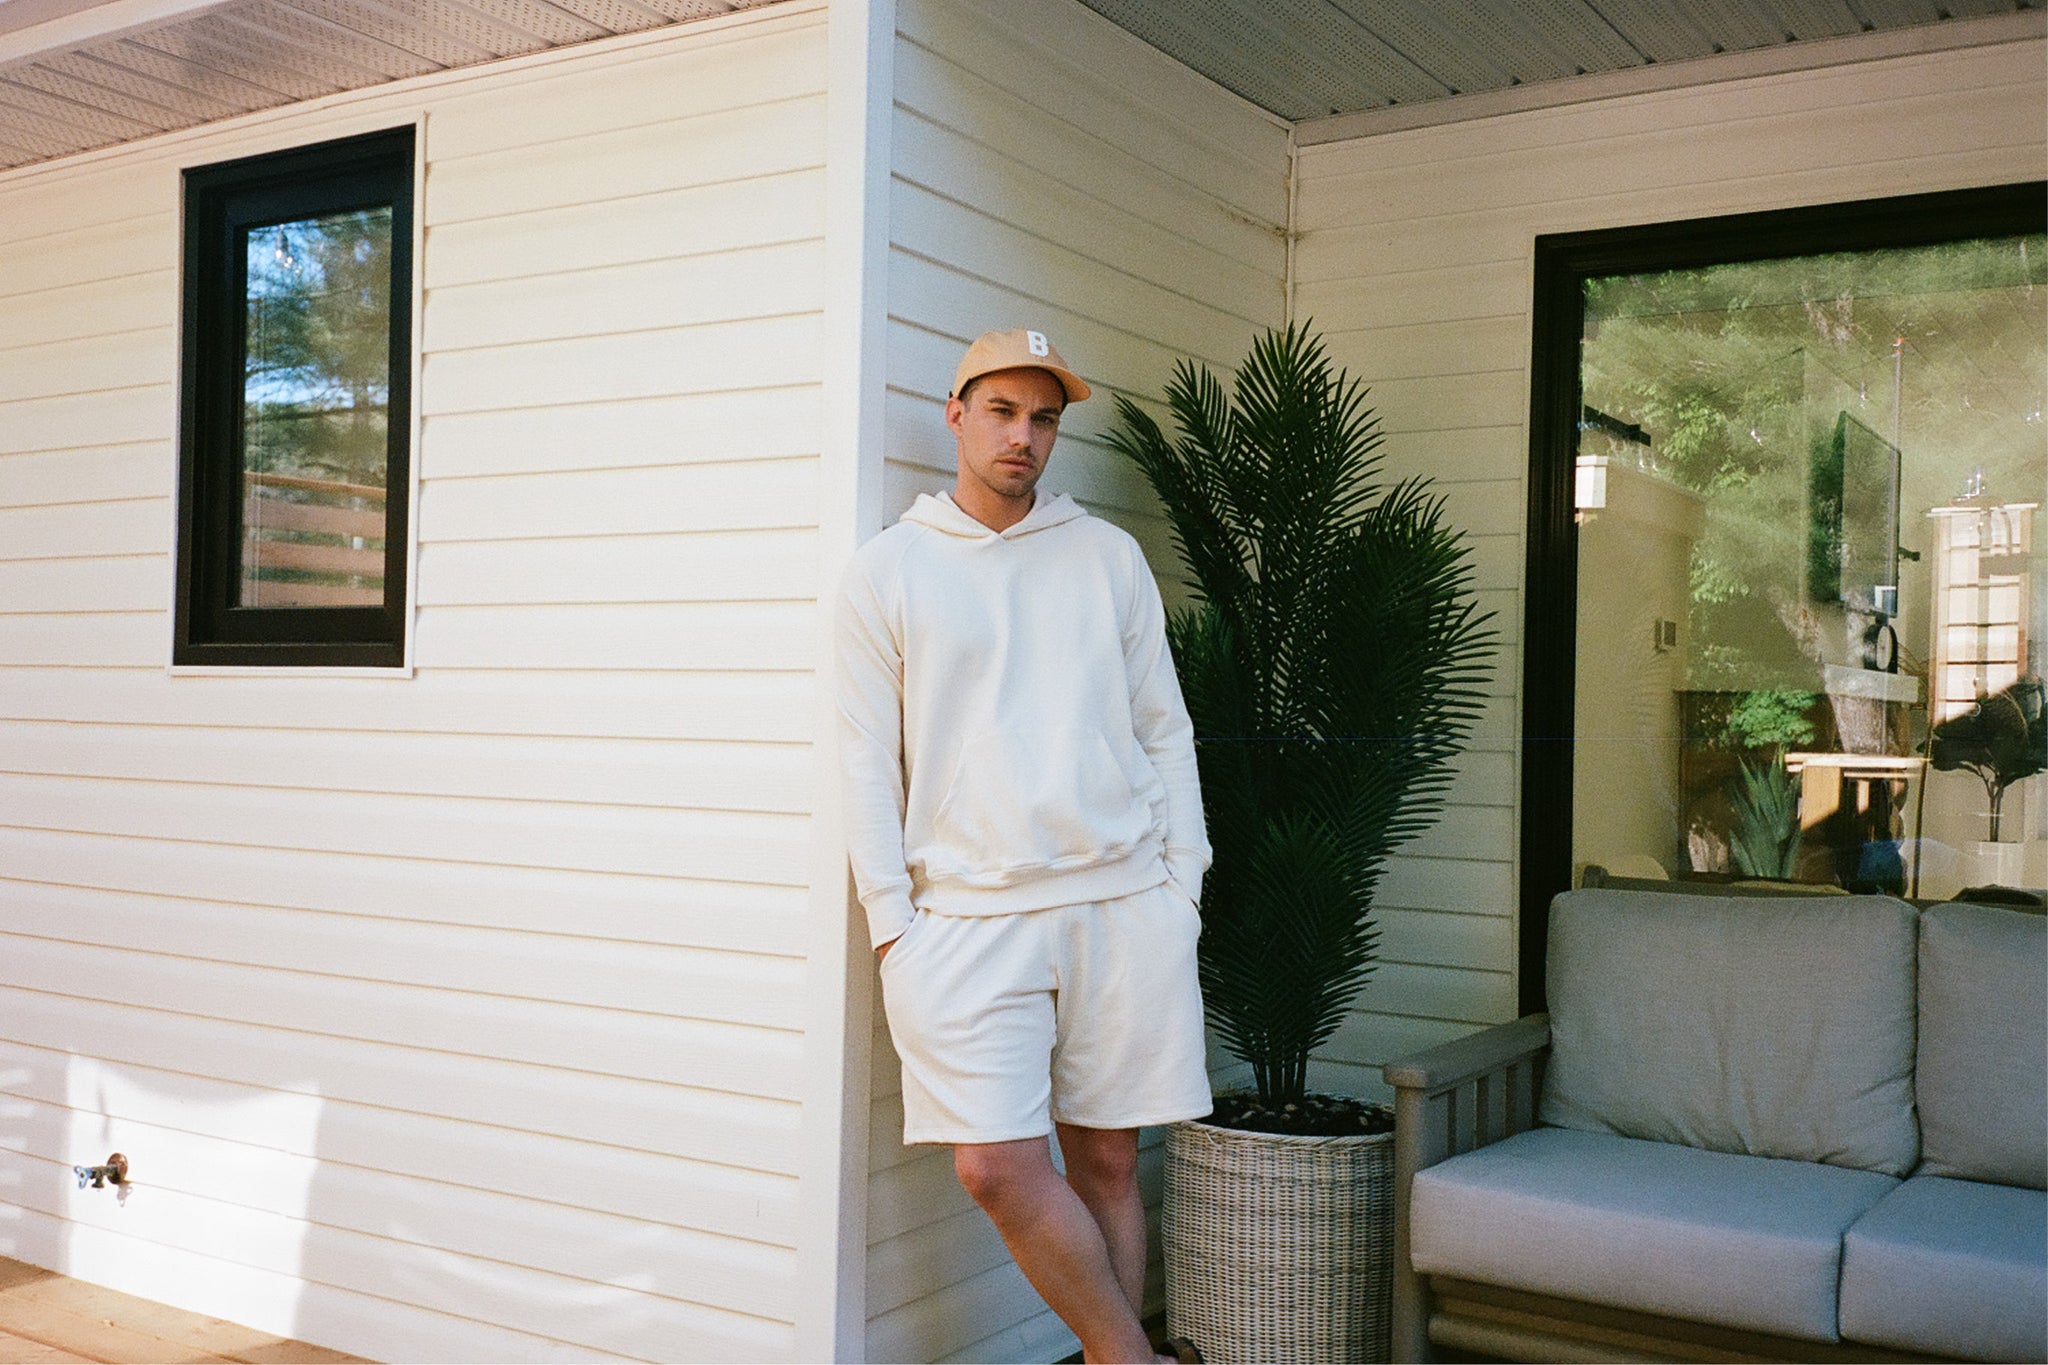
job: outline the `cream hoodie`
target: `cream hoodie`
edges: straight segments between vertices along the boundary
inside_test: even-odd
[[[846,575],[837,622],[837,685],[850,861],[876,947],[904,932],[917,908],[959,916],[1014,913],[1125,896],[1170,880],[1193,901],[1211,857],[1203,826],[1192,733],[1169,653],[1158,590],[1136,541],[1067,498],[1041,495],[1025,519],[998,534],[944,496],[922,495],[897,524],[859,549]]]

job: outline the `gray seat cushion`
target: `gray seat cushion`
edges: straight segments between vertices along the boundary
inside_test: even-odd
[[[1920,993],[1917,1085],[1922,1137],[1922,1172],[2043,1189],[2048,1183],[2048,1005],[2048,917],[1994,906],[1946,903],[1923,911],[1920,950]]]
[[[1916,1175],[1888,1195],[1849,1229],[1845,1242],[1840,1315],[1842,1336],[1856,1342],[1992,1361],[2040,1361],[2048,1358],[2048,1195],[2038,1190]]]
[[[1538,1128],[1442,1162],[1416,1174],[1411,1205],[1411,1257],[1414,1269],[1622,1308],[1819,1340],[1836,1340],[1838,1275],[1843,1232],[1899,1183],[1886,1175],[1818,1164],[1741,1156],[1601,1134]]]
[[[1919,1136],[1914,1113],[1916,910],[1884,896],[1737,898],[1579,890],[1558,897],[1550,917],[1547,980],[1553,1046],[1539,1116],[1547,1124],[1756,1156],[1810,1160],[1904,1176],[1918,1160]]]

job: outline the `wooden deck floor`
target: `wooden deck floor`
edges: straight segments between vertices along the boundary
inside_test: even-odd
[[[0,1365],[89,1362],[128,1365],[181,1365],[186,1362],[243,1362],[247,1365],[339,1365],[357,1358],[79,1282],[33,1266],[0,1258]]]

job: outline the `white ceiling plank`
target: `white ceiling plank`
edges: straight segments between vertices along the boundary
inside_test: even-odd
[[[1654,61],[1667,62],[1689,60],[1731,50],[1744,50],[1778,41],[1773,24],[1746,6],[1720,7],[1703,6],[1682,0],[1617,0],[1602,7],[1606,17],[1630,42]]]
[[[648,5],[673,21],[684,22],[711,17],[764,3],[772,3],[772,0],[735,0],[734,4],[723,0],[644,0]]]
[[[606,30],[543,0],[463,0],[467,5],[498,21],[534,35],[549,45],[564,45],[606,36]]]
[[[1767,0],[1768,6],[1778,19],[1786,41],[1805,41],[1843,36],[1863,31],[1861,20],[1846,0]]]
[[[230,105],[240,112],[269,107],[289,99],[289,95],[128,37],[82,49],[78,55]]]
[[[1270,4],[1260,0],[1207,0],[1201,4],[1185,4],[1175,0],[1087,0],[1090,8],[1256,104],[1287,117],[1316,116],[1337,108],[1430,99],[1446,93],[1446,85],[1376,38],[1349,15],[1314,0]]]
[[[1621,70],[1642,64],[1644,56],[1583,0],[1557,4],[1531,5],[1524,0],[1468,0],[1466,41],[1494,44],[1494,55],[1525,81],[1575,76],[1594,71]]]
[[[210,14],[187,27],[191,31],[202,32],[264,72],[292,72],[334,90],[358,89],[391,79],[385,72],[365,62],[360,53],[343,50],[339,44],[311,42],[305,37],[278,31],[267,22],[267,16],[250,4],[241,3]]]
[[[36,25],[0,32],[0,65],[46,52],[72,49],[173,21],[189,19],[232,0],[105,0],[80,7]]]
[[[1857,8],[1879,29],[1919,25],[1937,24],[1947,9],[1941,0],[1853,0]]]
[[[552,0],[556,5],[591,23],[615,33],[635,32],[666,23],[668,18],[656,10],[629,0]]]
[[[357,29],[351,29],[292,6],[270,0],[243,0],[228,16],[309,52],[336,57],[392,80],[440,69],[445,65],[414,52],[390,45]]]
[[[95,135],[75,123],[55,119],[26,106],[17,97],[26,93],[8,87],[0,90],[0,139],[45,150],[43,155],[62,155],[102,145],[114,139]]]
[[[371,0],[287,0],[291,7],[340,27],[364,34],[391,46],[419,56],[443,68],[454,68],[492,59],[497,53],[487,47],[469,42],[423,18],[415,4],[402,10]]]
[[[8,167],[27,164],[44,158],[44,153],[34,152],[5,141],[0,141],[0,167]]]
[[[16,63],[0,74],[8,82],[113,113],[159,130],[180,126],[189,116],[186,109],[134,95],[108,85],[83,79],[44,62]]]
[[[252,34],[246,46],[232,28],[225,35],[217,28],[195,23],[161,28],[132,36],[124,41],[178,58],[188,66],[201,67],[232,76],[242,82],[271,90],[289,99],[308,99],[335,92],[342,86],[308,77],[289,62],[279,62],[277,45],[259,42]]]
[[[97,104],[45,93],[11,79],[12,71],[0,72],[0,93],[11,105],[40,115],[62,126],[77,128],[80,132],[92,135],[96,143],[131,140],[164,131],[161,121],[142,121],[117,114]]]
[[[1332,4],[1365,29],[1378,35],[1388,46],[1455,93],[1503,87],[1510,83],[1509,74],[1465,39],[1466,26],[1459,13],[1431,0],[1331,0]]]
[[[487,47],[497,55],[506,56],[538,51],[550,46],[549,41],[539,34],[497,18],[480,7],[467,5],[458,0],[409,0],[427,21],[467,42]]]

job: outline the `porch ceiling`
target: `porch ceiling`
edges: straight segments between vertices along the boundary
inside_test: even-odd
[[[389,80],[755,7],[773,0],[0,0],[0,170]],[[1458,0],[1082,0],[1102,16],[1249,100],[1291,121],[1412,110],[1447,100],[1662,66],[1723,53],[1786,51],[1851,35],[1928,29],[2036,10],[2043,0]]]
[[[2041,0],[1456,0],[1082,0],[1093,10],[1193,69],[1275,114],[1298,122],[1710,57],[2036,10]]]

